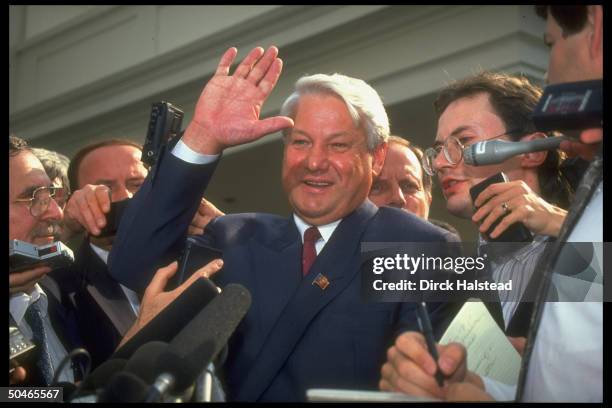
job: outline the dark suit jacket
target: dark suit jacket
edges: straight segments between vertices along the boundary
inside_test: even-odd
[[[361,241],[445,241],[448,236],[445,232],[411,214],[392,208],[378,209],[368,200],[340,222],[305,278],[301,277],[301,238],[292,218],[263,214],[237,214],[219,218],[209,224],[203,237],[209,244],[223,251],[224,267],[216,278],[217,284],[239,283],[248,288],[252,296],[252,306],[230,341],[228,358],[225,366],[229,400],[250,401],[304,401],[306,389],[314,387],[376,389],[387,349],[400,331],[417,329],[414,303],[366,303],[361,299],[360,246]],[[129,287],[139,290],[145,288],[159,264],[176,257],[184,242],[186,230],[216,164],[197,166],[185,163],[169,154],[164,154],[124,215],[110,258],[110,274]],[[439,337],[457,310],[445,304],[431,304],[431,318]],[[322,290],[311,283],[320,272],[330,280],[329,288]]]
[[[78,279],[78,285],[71,297],[77,312],[77,316],[79,327],[83,341],[92,358],[92,369],[108,359],[114,351],[127,331],[135,323],[136,317],[125,294],[118,283],[109,274],[106,264],[92,249],[88,239],[84,239],[75,257],[75,262],[70,269],[72,274]]]

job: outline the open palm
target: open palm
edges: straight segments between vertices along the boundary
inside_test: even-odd
[[[183,138],[184,142],[193,149],[203,154],[217,154],[227,147],[243,144],[259,139],[265,135],[293,125],[293,121],[289,118],[280,116],[260,120],[259,116],[264,102],[270,94],[278,79],[282,68],[282,61],[277,57],[278,51],[275,47],[271,47],[265,52],[260,46],[251,51],[237,67],[233,74],[229,76],[229,69],[237,54],[236,48],[231,48],[223,55],[215,73],[202,92],[197,103],[193,120],[188,127]]]

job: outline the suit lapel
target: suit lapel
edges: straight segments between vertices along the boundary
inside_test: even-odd
[[[88,240],[86,240],[81,248],[82,262],[80,266],[85,279],[85,288],[88,293],[95,301],[103,312],[111,322],[119,334],[123,336],[132,325],[136,318],[125,294],[118,283],[112,279],[108,273],[107,266],[103,261],[90,247]]]
[[[345,289],[359,269],[360,238],[377,209],[372,203],[366,200],[363,204],[340,223],[313,264],[308,275],[300,280],[264,342],[262,347],[251,368],[247,373],[246,379],[237,395],[237,400],[255,401],[260,397],[283,365],[302,336],[309,323],[325,306]],[[320,274],[325,275],[331,284],[324,290],[313,284],[313,280]],[[300,261],[302,245],[299,239],[298,251],[292,251],[292,255],[298,259],[285,260],[297,265],[297,271],[301,270]],[[271,309],[261,309],[267,312]]]

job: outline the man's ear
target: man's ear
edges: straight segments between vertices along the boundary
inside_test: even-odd
[[[384,163],[388,146],[387,142],[382,143],[375,149],[373,153],[372,171],[374,177],[378,177],[382,170]]]
[[[587,15],[588,25],[590,30],[589,35],[589,54],[592,59],[603,59],[603,11],[601,5],[589,5],[587,8]]]
[[[526,168],[533,168],[538,167],[543,164],[546,159],[548,152],[546,151],[541,151],[537,152],[526,153],[521,156],[520,163],[521,167]],[[548,137],[544,133],[540,132],[536,132],[525,136],[520,141],[529,141]]]

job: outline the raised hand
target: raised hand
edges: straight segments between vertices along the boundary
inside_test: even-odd
[[[259,117],[263,103],[267,99],[279,78],[282,67],[282,60],[277,58],[278,49],[272,45],[265,53],[262,47],[253,48],[230,76],[230,67],[237,54],[237,49],[233,47],[227,50],[222,57],[215,73],[202,92],[196,105],[194,117],[183,134],[182,141],[193,150],[202,154],[218,154],[228,147],[248,143],[271,133],[293,126],[293,120],[287,117],[278,116],[260,120]]]

